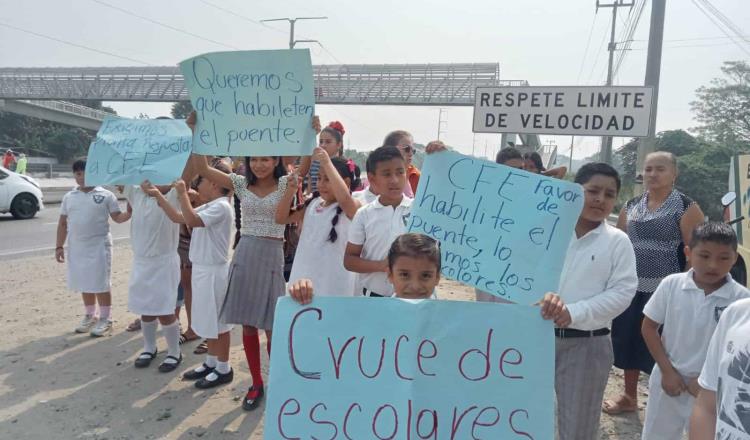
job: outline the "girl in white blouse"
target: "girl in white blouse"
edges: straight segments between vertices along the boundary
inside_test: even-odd
[[[323,148],[316,148],[312,158],[320,164],[317,192],[299,209],[291,209],[295,194],[296,188],[289,186],[276,211],[276,222],[280,224],[294,223],[302,221],[302,230],[289,280],[290,284],[302,278],[311,278],[317,287],[317,291],[326,296],[352,296],[354,290],[355,274],[346,270],[342,264],[351,220],[361,204],[351,196],[351,191],[359,185],[357,167],[352,161],[337,157],[331,158]]]

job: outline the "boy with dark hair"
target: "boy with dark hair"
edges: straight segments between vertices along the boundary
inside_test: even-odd
[[[384,146],[376,149],[367,157],[366,168],[369,182],[377,188],[378,198],[361,208],[354,217],[351,225],[343,264],[347,270],[362,274],[359,278],[362,288],[361,293],[366,296],[379,297],[390,297],[394,289],[387,277],[387,254],[394,239],[406,231],[412,200],[403,194],[403,189],[406,184],[406,161],[397,147]]]
[[[616,170],[605,163],[590,163],[583,166],[576,175],[575,182],[584,187],[584,205],[567,251],[558,289],[559,296],[566,303],[554,318],[556,342],[555,385],[557,403],[558,439],[563,440],[593,440],[599,438],[599,422],[604,391],[613,361],[613,353],[610,335],[611,320],[626,309],[635,294],[637,286],[636,264],[634,250],[627,235],[606,222],[614,207],[620,188],[620,179]]]
[[[699,225],[693,232],[691,242],[685,248],[685,253],[692,267],[688,272],[674,274],[663,279],[645,307],[642,334],[650,352],[657,364],[650,375],[648,400],[642,438],[660,440],[681,439],[687,426],[694,402],[699,389],[698,377],[703,366],[711,337],[717,325],[722,311],[737,300],[750,297],[750,291],[733,280],[729,273],[737,258],[737,236],[729,225],[719,222],[709,222]]]
[[[497,153],[496,158],[496,163],[514,168],[520,169],[524,169],[525,162],[523,156],[520,151],[513,147],[507,147],[502,149]]]
[[[85,185],[85,175],[86,161],[84,157],[75,161],[72,167],[77,186],[63,197],[57,231],[55,255],[57,262],[65,263],[66,257],[63,247],[67,239],[67,281],[69,290],[81,292],[85,310],[85,315],[76,329],[76,334],[89,332],[94,337],[104,336],[110,332],[112,327],[111,313],[111,283],[112,237],[110,233],[109,218],[118,223],[126,222],[131,216],[130,206],[126,212],[121,212],[117,199],[113,193],[99,186],[93,187]],[[96,305],[98,301],[99,307],[98,318],[96,314]]]

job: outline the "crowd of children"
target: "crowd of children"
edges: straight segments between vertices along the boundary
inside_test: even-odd
[[[234,372],[229,363],[230,333],[234,325],[242,325],[242,344],[253,381],[241,405],[247,410],[256,409],[264,397],[259,330],[264,330],[270,357],[276,300],[287,293],[300,303],[310,303],[314,295],[388,297],[416,300],[435,298],[441,267],[440,244],[429,236],[406,233],[412,198],[418,187],[419,171],[411,162],[415,144],[409,132],[398,130],[387,135],[382,146],[371,152],[366,161],[367,185],[362,185],[358,166],[343,157],[343,124],[336,122],[321,130],[316,117],[313,125],[320,133],[320,145],[311,156],[287,162],[280,157],[246,157],[237,173],[225,161],[192,155],[180,180],[169,186],[140,185],[121,188],[128,206],[122,211],[113,192],[84,185],[85,160],[72,165],[78,186],[63,198],[57,236],[56,260],[67,263],[68,289],[82,293],[85,313],[76,331],[102,337],[112,331],[110,283],[112,244],[108,221],[131,222],[131,240],[134,256],[130,275],[128,309],[140,317],[144,348],[133,364],[146,369],[157,356],[156,330],[160,322],[168,351],[158,370],[167,373],[177,369],[183,358],[179,345],[189,336],[207,340],[207,354],[202,364],[182,374],[198,388],[209,388],[233,382]],[[657,365],[651,375],[643,439],[680,439],[689,426],[690,438],[748,438],[750,430],[750,298],[750,292],[727,275],[737,258],[737,239],[730,225],[706,222],[694,230],[685,251],[691,270],[665,278],[644,308],[643,337]],[[557,293],[540,293],[541,316],[555,322],[555,384],[558,439],[583,440],[599,438],[599,422],[605,389],[614,358],[610,333],[612,320],[629,307],[638,287],[635,252],[627,234],[606,222],[614,208],[621,186],[617,171],[605,163],[590,163],[579,169],[573,180],[584,188],[584,205],[568,248]],[[507,147],[498,153],[497,163],[555,177],[564,177],[565,168],[545,170],[539,158]],[[287,224],[302,225],[288,284],[284,277],[284,237]],[[186,295],[189,319],[187,332],[180,336],[178,286]],[[447,148],[435,141],[427,147],[428,154]],[[496,297],[477,291],[479,301],[496,301]],[[232,240],[235,216],[239,226],[239,242]],[[236,215],[230,197],[239,201]],[[230,243],[236,246],[230,257]]]

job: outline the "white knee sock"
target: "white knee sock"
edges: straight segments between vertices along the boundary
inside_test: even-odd
[[[179,341],[180,337],[180,331],[179,322],[176,321],[169,325],[162,325],[162,331],[165,338],[167,342],[168,350],[168,355],[179,359],[181,353]]]
[[[150,322],[148,322],[141,320],[141,327],[143,335],[144,343],[144,352],[153,353],[156,351],[156,334],[158,326],[158,320],[154,320]]]
[[[217,361],[216,371],[221,374],[228,374],[231,369],[230,365],[228,360],[227,362]]]

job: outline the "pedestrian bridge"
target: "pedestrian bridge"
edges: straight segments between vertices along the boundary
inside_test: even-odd
[[[99,111],[86,112],[85,107],[63,102],[70,100],[163,102],[189,101],[189,95],[178,66],[147,66],[143,67],[76,67],[0,68],[0,111],[8,111],[94,130],[98,129],[99,123],[107,113]],[[494,86],[527,86],[526,80],[505,80],[500,78],[499,63],[445,63],[441,64],[387,64],[367,65],[346,64],[313,66],[315,103],[325,105],[386,105],[409,106],[473,106],[476,87]],[[520,137],[523,144],[538,149],[541,144],[535,135]]]

